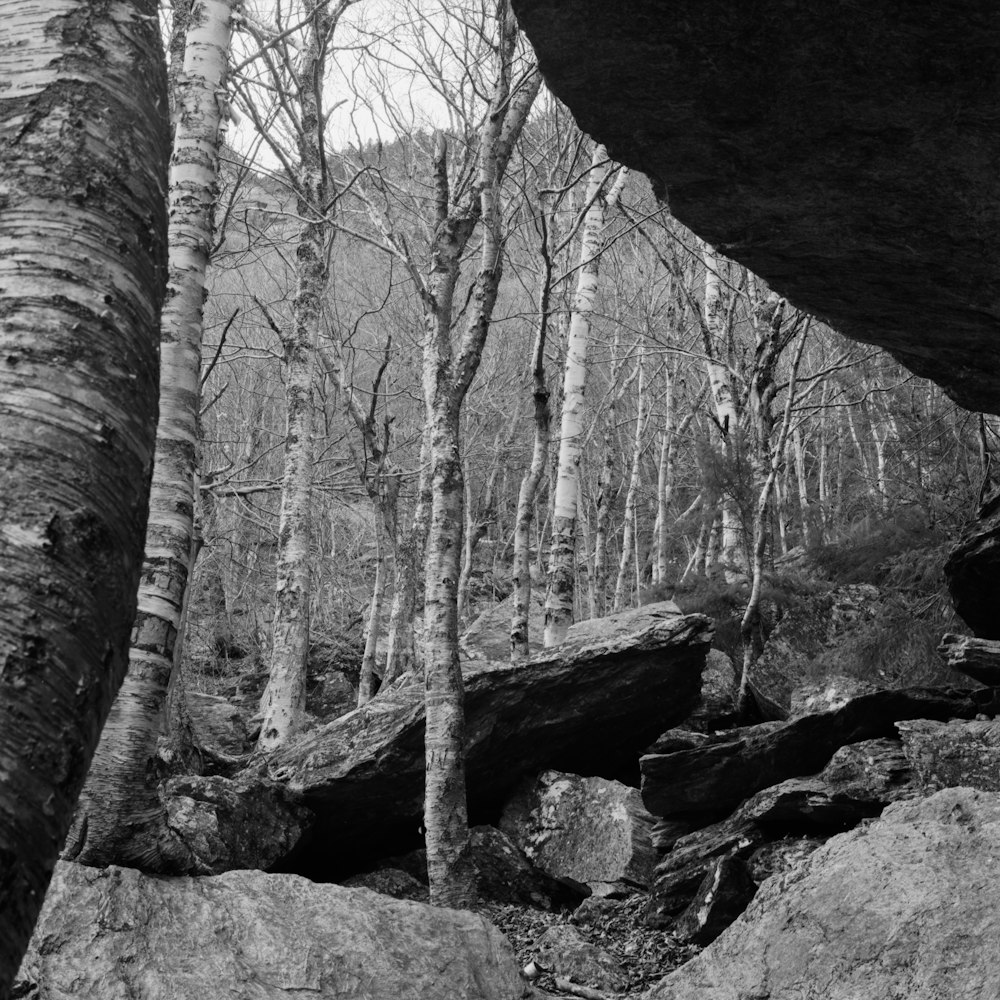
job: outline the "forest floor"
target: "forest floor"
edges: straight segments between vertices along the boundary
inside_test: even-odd
[[[623,993],[597,989],[597,993],[617,998],[637,998],[664,976],[698,954],[701,947],[679,943],[670,933],[647,926],[641,917],[647,899],[643,893],[618,901],[602,904],[599,921],[579,921],[569,912],[556,912],[509,904],[485,903],[482,910],[510,940],[522,969],[537,956],[536,942],[547,929],[558,924],[572,924],[587,941],[610,954],[617,962],[628,979],[628,987]],[[554,996],[572,995],[556,986],[556,973],[547,969],[534,983],[535,988]],[[574,980],[592,991],[596,988],[569,968],[558,971],[558,978]]]

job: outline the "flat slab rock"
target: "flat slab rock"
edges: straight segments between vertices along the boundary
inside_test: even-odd
[[[623,617],[603,635],[551,648],[520,665],[479,662],[468,664],[465,685],[467,783],[471,817],[497,815],[506,797],[522,778],[548,768],[613,777],[634,766],[637,755],[658,733],[684,719],[698,703],[702,668],[712,635],[710,620],[700,615],[681,616],[652,604]],[[271,777],[289,786],[318,817],[314,840],[324,856],[341,858],[368,848],[374,857],[400,852],[400,838],[415,834],[421,818],[424,783],[424,710],[421,687],[393,688],[365,706],[308,733],[274,755],[268,763]]]
[[[645,889],[650,882],[657,858],[651,837],[654,819],[643,807],[638,790],[612,780],[547,770],[521,786],[504,807],[499,826],[536,866],[552,875],[586,883],[597,892],[615,888],[618,883]]]
[[[872,825],[833,838],[786,874],[770,879],[761,888],[745,913],[706,950],[647,992],[645,1000],[901,1000],[979,1000],[1000,996],[1000,965],[997,948],[1000,931],[1000,794],[966,789],[947,789],[928,798],[892,804]]]
[[[14,995],[43,1000],[232,1000],[235,996],[264,1000],[365,998],[369,1000],[438,1000],[450,996],[479,1000],[518,1000],[525,992],[510,944],[496,928],[480,915],[391,899],[368,890],[313,883],[299,876],[243,871],[202,878],[157,878],[124,868],[95,869],[68,863],[58,864],[36,931],[15,983]]]
[[[645,755],[640,759],[642,800],[652,814],[665,818],[680,818],[714,809],[720,814],[733,809],[751,794],[789,778],[816,773],[822,769],[839,747],[865,740],[897,736],[894,722],[912,718],[938,719],[974,718],[981,713],[993,716],[1000,710],[999,689],[961,690],[956,689],[910,688],[877,692],[856,698],[834,711],[809,715],[777,726],[747,727],[734,736],[725,732],[708,738],[697,747],[664,754]]]

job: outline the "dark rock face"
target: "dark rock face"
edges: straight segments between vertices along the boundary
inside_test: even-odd
[[[744,863],[756,858],[756,870],[767,871],[760,859],[765,846],[790,834],[810,833],[827,836],[852,828],[864,819],[876,817],[887,803],[914,793],[908,764],[899,745],[888,740],[873,740],[840,749],[820,775],[790,779],[756,793],[728,818],[679,838],[657,867],[655,883],[645,912],[646,922],[654,926],[669,926],[683,906],[689,909],[678,919],[686,936],[704,944],[722,930],[724,918],[732,922],[752,896],[742,885],[743,868],[719,867],[725,861]]]
[[[513,0],[516,15],[538,54],[545,79],[587,132],[607,145],[612,156],[648,174],[676,217],[728,256],[745,264],[801,307],[821,316],[846,335],[885,347],[910,369],[938,382],[956,401],[972,410],[1000,412],[1000,200],[1000,23],[993,0],[945,0],[932,4],[820,4],[806,0],[672,0],[668,4],[649,0]]]
[[[969,626],[978,637],[991,640],[1000,640],[1000,615],[996,612],[1000,604],[1000,491],[981,506],[974,522],[963,532],[963,536],[945,564],[945,576],[956,612]]]
[[[545,910],[573,909],[589,896],[590,891],[588,887],[571,879],[556,877],[532,865],[525,855],[509,837],[500,830],[489,826],[480,826],[472,829],[468,848],[479,898],[496,902],[526,905]]]
[[[673,931],[680,939],[699,944],[709,944],[741,914],[756,893],[757,886],[751,878],[746,864],[739,859],[726,857],[715,861],[696,892],[695,897],[678,920]]]
[[[711,737],[697,748],[641,757],[643,802],[652,814],[666,818],[679,818],[713,809],[723,814],[739,805],[748,795],[792,777],[814,773],[823,768],[837,749],[848,744],[896,735],[894,722],[910,718],[946,719],[954,717],[970,719],[981,713],[995,715],[999,706],[997,688],[972,691],[915,688],[882,691],[858,697],[836,711],[805,716],[776,727],[768,725]]]
[[[701,615],[684,616],[647,606],[594,635],[544,651],[520,666],[482,661],[468,664],[465,685],[467,787],[473,823],[498,816],[505,799],[522,777],[550,768],[581,774],[616,778],[630,768],[635,777],[635,757],[660,731],[685,719],[699,703],[702,666],[713,634],[709,620]],[[272,777],[300,796],[318,817],[311,839],[314,862],[299,856],[294,869],[320,878],[345,877],[369,861],[416,846],[424,789],[424,714],[422,686],[391,688],[363,707],[308,733],[274,755],[268,763]]]
[[[159,868],[172,874],[213,875],[236,869],[268,869],[293,849],[311,821],[311,813],[280,785],[245,774],[233,780],[218,776],[189,776],[172,778],[166,784],[162,794],[165,824],[163,838],[164,863]]]

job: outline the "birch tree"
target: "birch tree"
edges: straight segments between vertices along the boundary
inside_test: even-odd
[[[755,440],[754,467],[760,485],[753,523],[753,541],[750,594],[741,623],[741,636],[743,647],[743,661],[737,700],[738,711],[743,712],[747,707],[752,669],[762,651],[763,644],[760,634],[760,608],[767,534],[768,509],[781,465],[785,444],[791,429],[798,371],[809,328],[809,321],[800,315],[787,329],[783,329],[785,303],[775,300],[770,318],[762,326],[757,339],[755,368],[750,390],[750,402]],[[772,406],[777,393],[774,376],[779,354],[801,327],[801,334],[790,369],[786,400],[776,442],[771,441],[774,425]]]
[[[495,304],[502,270],[503,240],[500,193],[506,167],[541,80],[534,68],[521,83],[520,92],[511,92],[511,70],[518,31],[509,7],[502,3],[498,15],[498,62],[495,86],[479,142],[477,180],[465,204],[453,205],[447,167],[447,146],[443,135],[437,135],[433,164],[435,216],[430,272],[425,288],[424,394],[430,435],[431,505],[426,559],[425,598],[426,724],[425,830],[432,903],[461,907],[471,903],[473,887],[464,848],[468,837],[465,784],[463,686],[458,651],[457,589],[463,525],[463,487],[459,435],[459,411],[477,370]],[[482,241],[479,270],[474,281],[468,318],[458,352],[453,354],[451,338],[453,304],[462,253],[480,220]]]
[[[283,744],[300,729],[305,705],[305,688],[310,629],[310,556],[314,417],[312,395],[320,317],[328,278],[328,248],[334,232],[330,217],[335,203],[335,185],[327,163],[324,140],[323,84],[329,52],[338,21],[355,0],[342,0],[335,6],[323,0],[305,0],[303,32],[249,23],[261,47],[262,81],[241,81],[242,105],[280,163],[296,197],[296,215],[300,221],[295,238],[296,285],[289,323],[280,323],[268,314],[268,320],[280,340],[283,353],[286,423],[269,680],[262,700],[259,748],[267,752]],[[274,120],[278,117],[294,140],[294,154],[283,147]],[[263,111],[257,99],[261,90],[273,95],[277,109]]]
[[[638,561],[635,557],[634,549],[638,539],[637,512],[638,493],[641,475],[641,465],[646,427],[648,419],[648,395],[646,369],[646,346],[644,338],[639,341],[637,362],[638,384],[637,393],[637,411],[629,476],[625,505],[625,520],[619,566],[614,595],[614,611],[624,610],[629,583],[630,568],[634,562],[638,570]]]
[[[216,199],[219,145],[223,123],[219,94],[224,88],[234,0],[197,0],[189,15],[183,73],[178,75],[178,113],[170,168],[167,295],[160,323],[160,405],[145,552],[127,675],[109,716],[81,800],[77,824],[80,838],[69,846],[68,855],[88,864],[152,864],[160,847],[158,837],[149,835],[160,823],[160,809],[155,787],[149,784],[150,760],[155,754],[158,731],[167,696],[191,566],[196,488],[202,335],[206,274],[213,237],[212,207]]]
[[[520,662],[527,658],[529,651],[529,625],[531,586],[530,559],[530,532],[534,514],[535,498],[547,464],[551,418],[549,402],[550,396],[545,377],[545,354],[552,287],[553,265],[549,247],[549,232],[544,209],[538,215],[540,234],[540,254],[542,261],[542,271],[539,283],[537,321],[531,368],[533,412],[533,444],[530,464],[520,484],[517,503],[512,565],[513,603],[510,637],[512,662]]]
[[[720,284],[720,260],[711,247],[704,243],[702,253],[705,268],[704,309],[705,321],[703,325],[705,360],[720,440],[719,450],[725,461],[722,466],[725,471],[720,500],[721,510],[720,560],[723,566],[732,568],[740,565],[741,518],[736,500],[725,482],[735,474],[736,443],[740,430],[740,418],[732,371],[727,362],[729,332]]]
[[[607,161],[607,152],[601,144],[594,145],[586,193],[586,206],[576,290],[569,327],[563,385],[557,476],[554,500],[544,639],[545,647],[561,643],[572,621],[575,585],[575,553],[580,461],[585,430],[584,423],[587,358],[591,333],[591,319],[597,296],[600,258],[604,245],[605,209],[618,201],[627,174],[624,168],[601,173]],[[603,186],[616,171],[617,175],[606,197],[602,197]]]
[[[152,1],[85,3],[58,0],[37,4],[0,0],[4,57],[0,64],[0,311],[0,428],[0,776],[0,998],[6,999],[38,914],[106,715],[126,669],[129,631],[134,617],[154,446],[158,368],[156,337],[166,259],[166,167],[169,149],[165,64],[157,24],[157,7]]]

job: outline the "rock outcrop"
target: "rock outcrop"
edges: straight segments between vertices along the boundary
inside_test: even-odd
[[[707,949],[645,994],[648,1000],[730,1000],[771,997],[783,1000],[899,1000],[972,1000],[1000,996],[1000,970],[996,945],[1000,932],[1000,794],[950,788],[925,799],[892,804],[871,826],[833,838],[786,874],[767,881],[744,914]]]
[[[944,568],[946,581],[957,613],[973,631],[977,637],[990,640],[1000,640],[1000,615],[996,612],[1000,604],[1000,491],[982,503],[974,521],[966,527],[958,544],[949,557]]]
[[[970,719],[981,713],[996,715],[1000,709],[1000,689],[963,690],[915,688],[882,691],[858,697],[835,711],[809,715],[777,726],[770,724],[709,737],[694,748],[663,754],[647,754],[640,759],[643,803],[650,812],[663,818],[683,818],[688,814],[702,815],[710,809],[724,816],[752,794],[787,779],[820,771],[839,747],[866,740],[896,736],[894,722],[912,718],[944,720],[951,718]]]
[[[728,818],[680,837],[656,868],[656,878],[646,909],[646,921],[655,926],[670,927],[686,905],[689,912],[679,919],[680,932],[694,937],[695,914],[706,911],[700,919],[711,929],[710,937],[700,925],[696,934],[703,942],[721,931],[725,915],[732,921],[753,894],[746,891],[747,874],[741,866],[752,863],[754,869],[768,871],[768,863],[760,860],[765,847],[791,835],[799,837],[804,833],[827,837],[854,827],[863,820],[879,815],[886,804],[915,794],[910,767],[899,744],[888,740],[873,740],[841,748],[820,775],[789,779],[755,793]],[[711,912],[708,902],[717,903],[721,893],[727,900],[722,912]],[[724,862],[740,863],[726,868]]]
[[[607,145],[611,156],[647,173],[674,216],[728,256],[744,264],[801,307],[824,318],[845,335],[886,348],[911,370],[938,382],[958,403],[974,411],[1000,412],[1000,209],[1000,137],[995,110],[1000,103],[1000,22],[990,0],[944,0],[930,5],[817,4],[804,0],[673,0],[669,4],[646,0],[513,0],[518,20],[532,42],[548,85],[570,108],[583,130]]]
[[[334,1000],[355,996],[377,1000],[440,1000],[448,995],[476,1000],[518,1000],[525,991],[510,944],[480,915],[396,900],[367,890],[315,884],[299,876],[243,871],[213,877],[165,879],[145,876],[132,869],[113,867],[102,870],[62,862],[57,868],[36,931],[17,980],[14,995],[39,1000],[111,1000],[228,1000],[233,997],[280,1000],[295,996]]]
[[[651,605],[619,617],[593,636],[541,652],[522,665],[472,661],[465,671],[466,763],[470,813],[474,822],[495,819],[510,792],[523,777],[548,768],[614,778],[626,775],[636,782],[636,756],[658,733],[686,718],[699,702],[701,672],[712,635],[709,619]],[[424,706],[421,686],[394,687],[365,706],[304,735],[269,759],[270,775],[298,795],[318,818],[313,833],[314,854],[297,858],[294,869],[328,879],[349,875],[367,861],[404,851],[414,845],[422,814],[424,778]]]

